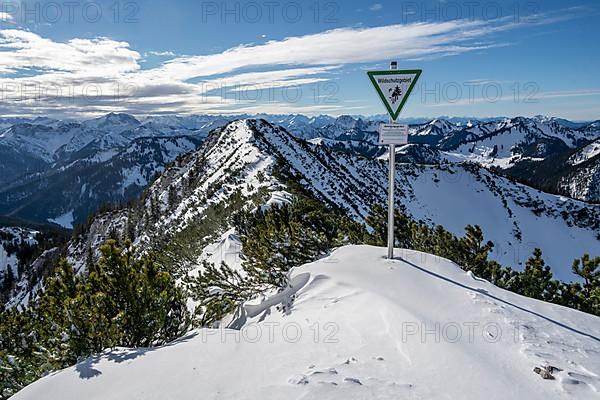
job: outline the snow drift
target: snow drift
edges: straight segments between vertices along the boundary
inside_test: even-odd
[[[283,292],[245,306],[232,320],[228,329],[200,329],[169,345],[154,349],[115,349],[88,359],[73,367],[43,378],[15,395],[14,400],[59,399],[63,400],[196,399],[440,399],[580,399],[597,398],[600,390],[600,318],[506,292],[461,270],[454,263],[423,253],[398,249],[398,260],[384,259],[385,249],[367,246],[349,246],[338,249],[325,259],[294,269],[291,273],[291,286]],[[532,370],[536,367],[549,368],[554,379],[543,379]]]

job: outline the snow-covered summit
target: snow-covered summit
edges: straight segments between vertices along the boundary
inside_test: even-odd
[[[420,126],[416,129],[414,134],[417,136],[430,136],[428,135],[437,136],[444,136],[451,132],[455,130],[460,129],[461,125],[454,124],[446,120],[442,119],[434,119],[428,123]]]
[[[84,126],[95,129],[110,129],[119,133],[124,131],[133,129],[140,125],[140,121],[131,115],[122,113],[110,113],[104,116],[83,122]]]
[[[583,163],[599,155],[600,155],[600,139],[599,139],[586,146],[571,157],[568,161],[573,165],[578,165]]]
[[[594,399],[600,390],[600,318],[569,309],[522,297],[500,289],[459,269],[454,263],[427,254],[397,249],[399,259],[391,261],[384,258],[385,249],[366,246],[348,246],[337,250],[327,258],[292,270],[290,288],[265,300],[246,304],[228,329],[205,329],[194,331],[174,343],[155,349],[116,349],[82,361],[77,365],[39,380],[14,396],[14,400],[78,399],[146,400],[215,398],[220,399],[489,399]],[[535,367],[549,370],[554,379],[544,379],[534,371]]]

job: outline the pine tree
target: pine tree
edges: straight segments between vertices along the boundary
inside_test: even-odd
[[[160,268],[153,255],[147,255],[140,258],[136,257],[130,244],[126,242],[125,249],[118,247],[116,242],[110,240],[100,249],[102,256],[96,269],[89,277],[86,291],[90,293],[90,301],[84,302],[84,306],[95,303],[100,308],[95,312],[109,317],[107,329],[115,333],[115,340],[122,345],[130,347],[141,346],[146,347],[174,339],[185,330],[187,323],[184,295],[176,286],[172,277]],[[104,325],[106,321],[98,320],[99,324]]]
[[[458,241],[456,236],[444,229],[442,225],[437,225],[434,229],[432,235],[430,252],[439,256],[446,258],[451,259],[455,258],[455,251],[458,246]]]
[[[86,247],[86,267],[87,267],[89,271],[93,270],[94,264],[93,252],[91,248],[91,245],[88,243]]]
[[[387,222],[388,218],[387,209],[378,204],[372,206],[370,213],[364,222],[372,228],[372,232],[368,240],[370,244],[381,246],[387,246]],[[411,237],[412,221],[398,209],[394,209],[394,246],[405,248],[413,248],[413,242]]]
[[[27,311],[20,312],[13,309],[4,311],[1,316],[0,323],[0,399],[7,399],[24,387],[52,370],[53,366],[48,362],[52,360],[52,355],[40,342],[40,338],[36,331],[36,327],[40,323],[36,324],[31,312]]]
[[[597,285],[600,280],[600,256],[593,259],[590,258],[589,254],[585,254],[581,259],[574,260],[572,267],[573,273],[583,278],[585,283],[584,288],[590,289]]]
[[[387,215],[384,207],[378,204],[374,204],[371,209],[369,214],[365,219],[366,224],[370,226],[372,230],[370,237],[370,241],[373,245],[380,246],[385,246],[387,242]]]
[[[186,284],[192,299],[198,303],[195,312],[197,326],[211,326],[223,319],[226,315],[235,311],[238,306],[264,289],[263,285],[255,286],[257,282],[243,277],[239,272],[234,270],[224,263],[218,266],[204,262],[201,271],[197,277],[186,277]]]
[[[39,299],[35,308],[36,312],[44,322],[38,328],[39,335],[46,340],[45,347],[56,349],[54,356],[56,360],[55,368],[61,368],[74,363],[77,359],[77,350],[70,347],[70,339],[72,334],[73,318],[71,303],[78,295],[79,278],[75,274],[73,268],[63,259],[59,263],[54,273],[53,277],[48,280],[45,291]]]
[[[201,325],[210,324],[219,320],[226,314],[231,312],[243,302],[267,290],[281,290],[288,285],[288,273],[291,268],[314,260],[323,255],[333,247],[347,243],[356,243],[364,241],[367,235],[363,227],[344,216],[329,209],[320,202],[307,196],[299,195],[289,204],[275,205],[268,209],[252,212],[242,211],[234,215],[233,222],[240,236],[244,250],[243,274],[225,265],[216,267],[208,264],[203,265],[203,271],[196,279],[188,279],[188,288],[198,303],[197,319]]]
[[[581,259],[574,260],[572,267],[573,273],[574,273],[584,279],[582,294],[585,300],[584,305],[585,311],[599,315],[600,313],[600,257],[590,258],[589,254],[585,254]]]
[[[175,281],[150,254],[138,255],[128,242],[123,249],[111,240],[101,247],[102,256],[87,276],[77,275],[71,266],[64,260],[59,263],[37,300],[31,301],[26,311],[5,310],[0,317],[0,399],[5,399],[23,387],[49,372],[72,365],[78,360],[114,346],[145,347],[162,344],[177,338],[186,332],[190,322],[184,294]]]
[[[556,283],[552,278],[551,268],[546,265],[542,257],[542,252],[538,247],[533,251],[533,256],[527,260],[524,272],[520,274],[517,288],[518,292],[526,296],[546,301],[552,301],[557,294],[558,290]]]
[[[3,291],[6,292],[11,292],[14,288],[16,282],[13,270],[11,265],[7,265],[6,274],[4,278],[3,285]]]
[[[585,310],[588,308],[586,307],[587,299],[582,295],[583,291],[583,288],[579,282],[571,283],[567,283],[557,282],[558,287],[560,295],[555,299],[554,299],[556,303],[564,306],[579,310]],[[600,314],[596,312],[595,314],[598,315]]]
[[[168,202],[169,206],[171,209],[175,208],[175,207],[177,203],[177,190],[175,186],[174,185],[170,185],[168,189]]]
[[[495,245],[490,241],[484,243],[484,237],[481,228],[478,226],[467,225],[465,229],[465,235],[459,242],[460,251],[457,255],[459,259],[457,262],[467,270],[472,271],[478,276],[483,277],[487,274],[488,260],[488,255]]]
[[[149,218],[150,220],[153,224],[157,223],[160,217],[160,208],[157,196],[154,192],[150,197],[150,205]]]
[[[133,241],[135,238],[135,234],[136,222],[137,222],[134,218],[135,213],[133,212],[132,212],[131,208],[128,208],[127,214],[126,225],[126,236],[128,240]]]

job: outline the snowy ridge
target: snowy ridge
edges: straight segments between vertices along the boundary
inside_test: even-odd
[[[583,163],[599,155],[600,155],[600,140],[596,140],[596,141],[585,147],[579,151],[568,160],[573,165],[578,165]]]
[[[291,273],[291,287],[265,300],[248,303],[233,325],[237,329],[203,329],[195,331],[169,345],[155,349],[113,349],[33,383],[14,396],[14,400],[39,400],[52,399],[129,400],[135,398],[158,400],[169,398],[191,400],[203,395],[223,399],[383,399],[408,398],[417,400],[456,399],[472,400],[539,399],[594,399],[600,390],[600,318],[506,292],[461,270],[453,263],[424,253],[396,250],[402,258],[391,261],[384,259],[385,249],[366,246],[348,246],[337,250],[328,258],[294,269]],[[533,371],[536,367],[550,369],[555,380],[545,380]]]
[[[452,154],[457,154],[466,159],[488,166],[498,166],[502,168],[506,168],[523,158],[544,158],[552,154],[575,147],[587,141],[596,139],[600,133],[567,128],[555,122],[546,123],[531,119],[521,118],[515,118],[497,122],[490,122],[464,129],[457,132],[444,140],[441,148]]]
[[[163,220],[158,224],[164,226],[171,226],[176,222],[180,226],[203,212],[212,204],[227,200],[233,193],[239,190],[243,196],[248,197],[257,194],[261,187],[270,187],[274,183],[270,180],[262,181],[259,177],[259,173],[264,171],[274,164],[273,158],[268,155],[262,154],[254,144],[254,132],[245,121],[238,121],[230,124],[214,133],[200,151],[192,155],[185,164],[162,175],[157,181],[155,187],[159,189],[158,196],[161,206],[166,209],[168,197],[168,187],[175,185],[178,190],[182,189],[183,182],[193,180],[193,174],[201,174],[197,186],[190,188],[191,194],[180,193],[182,197],[175,206],[174,210]]]
[[[165,171],[149,188],[141,211],[152,209],[152,198],[156,198],[161,216],[152,226],[137,226],[137,243],[148,243],[167,232],[183,229],[190,221],[206,218],[211,207],[239,202],[249,209],[262,205],[287,188],[277,175],[283,171],[289,178],[299,183],[328,205],[342,209],[355,220],[363,223],[373,204],[387,204],[387,160],[361,157],[347,152],[338,152],[320,144],[303,141],[281,128],[262,120],[249,120],[236,121],[214,132],[200,149]],[[556,277],[568,281],[575,278],[571,271],[572,260],[597,247],[600,228],[600,207],[562,197],[547,194],[498,176],[475,164],[434,164],[428,165],[398,164],[396,186],[397,206],[413,218],[432,225],[441,224],[455,234],[462,235],[467,224],[476,224],[482,227],[487,239],[496,243],[492,258],[504,265],[520,269],[536,247],[541,248]],[[85,248],[107,237],[112,225],[119,233],[125,230],[127,211],[122,211],[117,215],[100,216],[93,230],[93,241],[74,245],[75,253],[84,254]],[[175,196],[175,204],[169,204],[169,196]],[[221,225],[219,234],[230,228]]]
[[[600,202],[600,157],[591,158],[591,161],[579,164],[577,169],[571,172],[565,177],[560,180],[559,185],[573,197],[596,203]]]
[[[435,119],[430,122],[422,126],[417,127],[412,135],[419,136],[445,136],[450,133],[462,127],[459,125],[453,124],[447,120],[441,119]]]

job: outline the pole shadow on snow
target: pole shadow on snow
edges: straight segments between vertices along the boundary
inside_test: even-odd
[[[600,343],[600,338],[589,333],[577,329],[571,326],[565,324],[539,313],[510,302],[483,291],[481,289],[472,287],[453,280],[421,267],[403,258],[398,257],[396,259],[404,262],[412,267],[432,276],[463,288],[469,290],[473,291],[509,306],[511,306],[526,313],[531,314],[574,333],[587,337]]]

